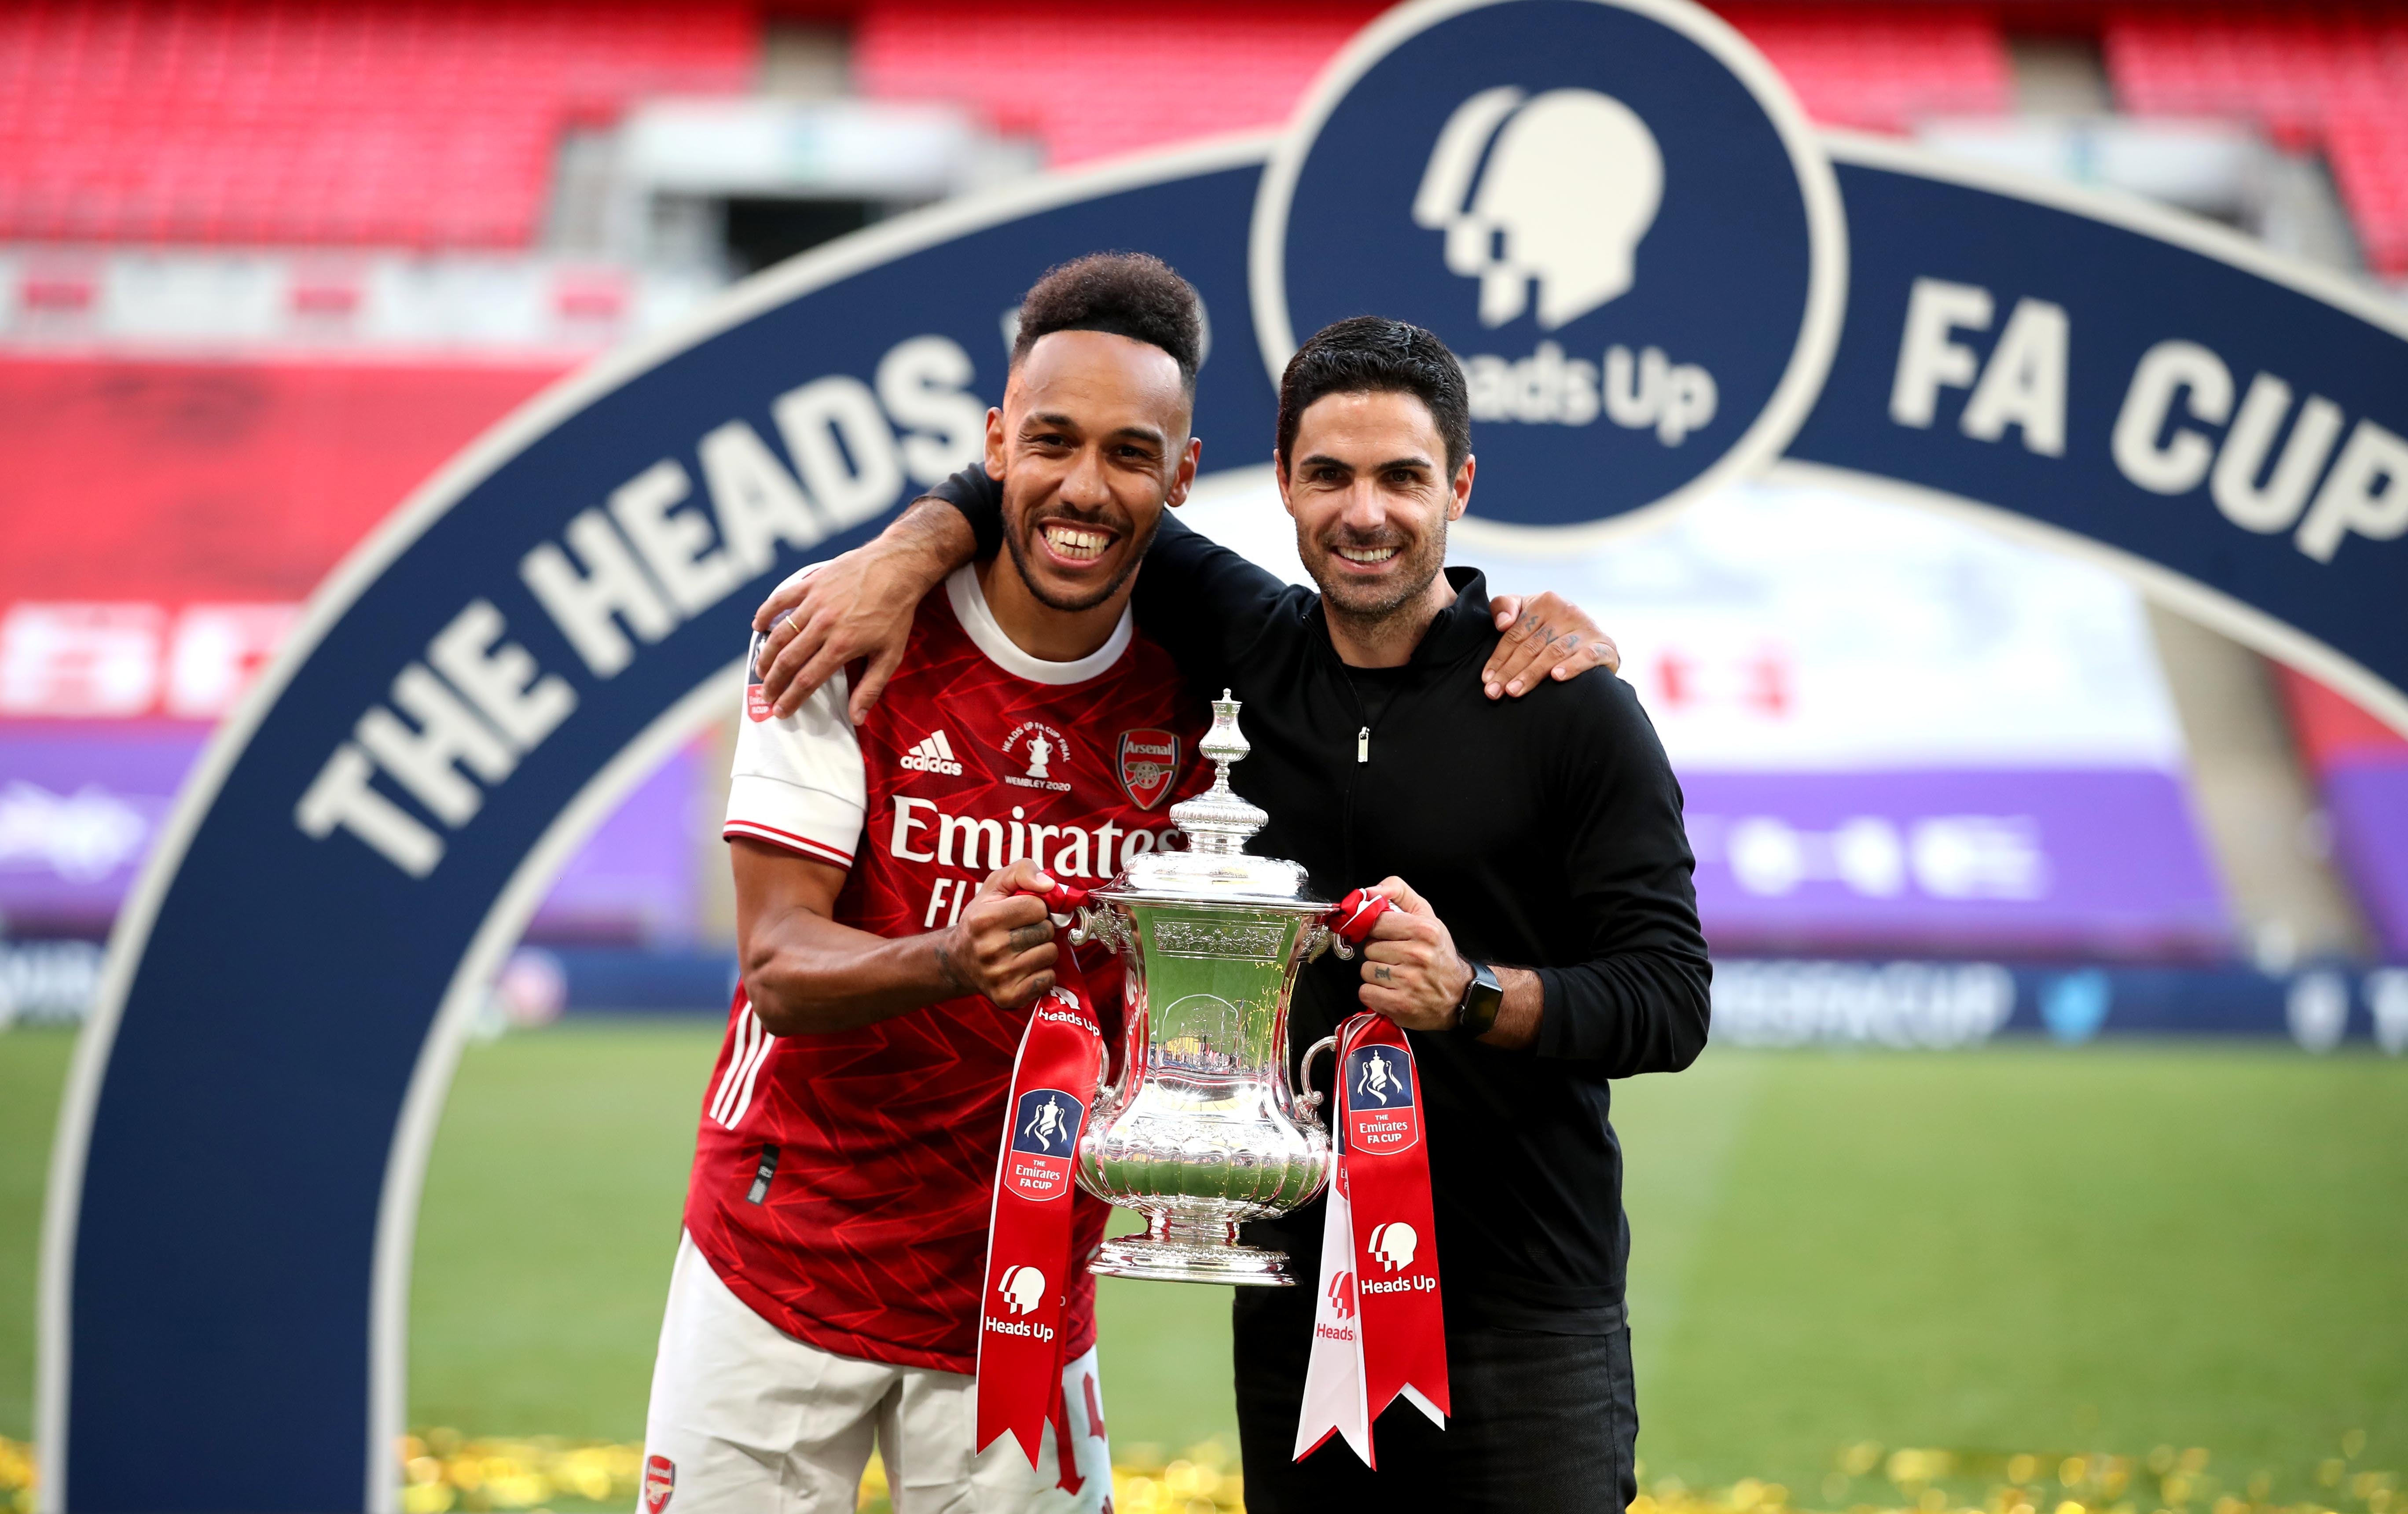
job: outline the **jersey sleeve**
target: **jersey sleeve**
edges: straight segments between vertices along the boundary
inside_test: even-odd
[[[857,735],[848,716],[849,677],[841,669],[788,716],[753,720],[749,707],[737,739],[724,837],[744,837],[849,870],[863,830],[867,800],[866,781]]]

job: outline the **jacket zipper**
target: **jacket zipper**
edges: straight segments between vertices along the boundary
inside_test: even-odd
[[[1328,657],[1354,701],[1358,718],[1355,758],[1348,772],[1341,813],[1346,876],[1353,879],[1357,872],[1354,820],[1355,803],[1362,768],[1368,765],[1374,722],[1365,711],[1359,692],[1343,659],[1329,640],[1325,625],[1312,627],[1321,655]],[[1408,693],[1401,687],[1392,691],[1380,718],[1384,718]]]
[[[1368,765],[1373,721],[1365,711],[1359,692],[1345,664],[1332,647],[1327,652],[1355,705],[1358,722],[1355,762],[1349,767],[1345,787],[1341,820],[1344,837],[1345,876],[1352,880],[1357,873],[1355,837],[1355,809],[1362,767]],[[1402,690],[1394,691],[1382,712],[1382,718],[1395,706]]]

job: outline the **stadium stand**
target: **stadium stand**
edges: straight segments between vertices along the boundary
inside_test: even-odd
[[[2109,16],[2103,30],[2103,50],[2121,108],[2137,115],[2237,116],[2257,121],[2281,144],[2295,149],[2322,147],[2355,222],[2368,266],[2389,276],[2408,275],[2408,11],[2265,7],[2125,11]]]
[[[856,82],[865,93],[890,97],[963,100],[981,108],[1000,130],[1039,137],[1055,166],[1280,122],[1327,58],[1384,6],[1377,3],[1306,4],[1195,0],[1138,7],[1105,0],[1058,0],[1000,7],[972,0],[868,0],[855,22],[853,61]]]
[[[1784,76],[1811,116],[1827,124],[1903,134],[1921,117],[2000,114],[2013,108],[2013,81],[2005,36],[1993,11],[1942,7],[1841,6],[1807,7],[1756,6],[1717,7]]]
[[[512,248],[538,233],[557,137],[572,124],[608,122],[642,94],[737,92],[752,83],[761,49],[757,13],[750,5],[531,0],[376,0],[346,5],[189,0],[31,0],[0,7],[0,239]]]
[[[557,376],[557,368],[356,363],[336,366],[19,360],[0,363],[0,446],[10,464],[0,483],[0,610],[17,601],[136,600],[172,607],[198,601],[299,601],[384,513],[488,425]]]
[[[969,100],[1003,131],[1037,135],[1056,166],[1283,120],[1320,67],[1382,5],[1344,0],[1326,4],[1189,3],[1133,8],[1106,0],[1059,0],[1001,7],[970,0],[868,0],[856,22],[854,65],[863,90],[889,97]],[[1811,8],[1733,7],[1725,12],[1791,80],[1810,112],[1830,123],[1897,132],[1925,113],[1978,114],[2008,108],[2012,84],[2002,32],[1991,12],[1946,7],[1835,6]]]
[[[2369,267],[2392,277],[2408,277],[2408,69],[2404,69],[2398,86],[2404,101],[2387,112],[2371,111],[2336,116],[2329,124],[2327,141],[2328,158],[2345,203],[2349,207]]]
[[[2408,959],[2408,849],[2400,843],[2408,833],[2408,741],[2326,685],[2288,668],[2277,669],[2279,688],[2303,763],[2315,779],[2325,805],[2324,819],[2331,852],[2345,874],[2377,944],[2393,959]]]
[[[741,92],[759,76],[761,13],[748,3],[380,0],[343,7],[285,0],[29,0],[0,8],[0,240],[523,248],[538,237],[558,139],[574,125],[606,124],[645,94]],[[1329,56],[1382,7],[1374,0],[1195,0],[1140,8],[1107,0],[1041,0],[1002,7],[971,0],[864,0],[853,21],[855,81],[874,96],[968,100],[1003,131],[1037,136],[1056,166],[1278,121]],[[2103,48],[2121,104],[2137,114],[2240,116],[2260,122],[2283,145],[2324,150],[2375,269],[2408,275],[2408,12],[2253,7],[2113,10],[2102,21]],[[1925,116],[1997,114],[2012,108],[2013,76],[1999,12],[1969,6],[1759,4],[1723,7],[1787,77],[1813,116],[1830,124],[1900,133]]]
[[[1037,136],[1056,166],[1282,121],[1326,59],[1380,7],[1353,0],[1169,5],[1133,9],[1104,0],[1050,0],[1002,7],[964,0],[867,0],[855,22],[853,62],[860,88],[877,96],[971,101],[1002,131]],[[2137,115],[2236,117],[2260,123],[2281,146],[2325,151],[2372,269],[2408,276],[2408,10],[2184,7],[2109,11],[2100,22],[2103,49],[2120,106]],[[1999,115],[2014,108],[2014,79],[2005,28],[1995,8],[1959,6],[1735,4],[1719,7],[1781,69],[1812,116],[1828,124],[1901,134],[1926,117]]]

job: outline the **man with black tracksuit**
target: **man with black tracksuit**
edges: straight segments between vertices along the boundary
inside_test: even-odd
[[[1291,1462],[1315,1305],[1313,1289],[1238,1289],[1232,1321],[1247,1504],[1257,1511],[1320,1510],[1374,1497],[1385,1507],[1620,1509],[1633,1497],[1636,1415],[1624,1295],[1628,1240],[1608,1079],[1685,1068],[1706,1042],[1710,964],[1697,918],[1678,784],[1630,687],[1598,670],[1514,701],[1484,699],[1472,674],[1498,642],[1480,572],[1443,567],[1446,525],[1465,512],[1474,470],[1460,367],[1436,337],[1406,324],[1365,316],[1326,328],[1300,348],[1283,380],[1276,470],[1303,560],[1323,592],[1290,585],[1167,517],[1140,572],[1133,603],[1139,626],[1169,650],[1194,686],[1237,693],[1252,754],[1232,771],[1233,786],[1271,817],[1249,850],[1299,861],[1326,898],[1374,879],[1398,902],[1358,963],[1326,957],[1306,969],[1293,999],[1291,1046],[1302,1049],[1365,1007],[1406,1028],[1422,1074],[1454,1415],[1443,1433],[1412,1411],[1384,1414],[1376,1427],[1377,1473],[1335,1443]],[[963,512],[941,531],[946,556],[996,548],[1004,526],[998,489],[974,467],[933,491]],[[1324,1218],[1318,1202],[1247,1235],[1289,1252],[1298,1278],[1317,1278]]]

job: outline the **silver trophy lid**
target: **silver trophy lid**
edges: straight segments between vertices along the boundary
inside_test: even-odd
[[[1325,905],[1308,888],[1304,868],[1293,862],[1248,854],[1243,846],[1268,820],[1266,811],[1235,794],[1229,785],[1229,767],[1251,752],[1239,722],[1240,702],[1226,690],[1213,704],[1215,721],[1198,749],[1217,765],[1211,788],[1171,807],[1168,817],[1188,841],[1186,850],[1148,852],[1133,858],[1125,872],[1100,892],[1133,901],[1152,900],[1282,904],[1316,909]]]

